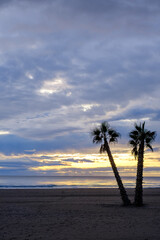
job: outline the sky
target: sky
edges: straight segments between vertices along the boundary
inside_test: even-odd
[[[99,146],[93,146],[90,131],[105,119],[109,124],[122,134],[118,145],[113,146],[113,153],[119,167],[124,175],[130,167],[130,174],[135,171],[136,163],[130,153],[131,149],[128,144],[128,133],[134,128],[134,124],[145,121],[148,129],[157,131],[157,137],[154,146],[154,153],[146,152],[146,172],[157,174],[160,167],[159,151],[160,147],[159,127],[160,113],[160,33],[160,2],[156,0],[120,0],[66,0],[0,0],[0,7],[0,131],[0,175],[37,175],[41,174],[50,175],[105,175],[107,167],[110,175],[110,167],[105,156],[97,154]]]

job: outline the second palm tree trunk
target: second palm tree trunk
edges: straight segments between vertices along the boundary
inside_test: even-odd
[[[136,184],[135,195],[135,205],[138,206],[142,206],[143,204],[143,186],[142,188],[143,180],[143,165],[144,149],[144,141],[143,139],[140,145],[138,155],[137,172]]]

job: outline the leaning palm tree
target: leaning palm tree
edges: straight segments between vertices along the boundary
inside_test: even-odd
[[[116,142],[117,142],[117,140],[120,135],[120,134],[110,127],[108,123],[106,122],[102,122],[100,126],[95,128],[91,131],[91,134],[93,138],[93,143],[99,144],[101,142],[100,153],[107,152],[109,160],[117,182],[120,192],[123,203],[126,206],[131,204],[131,203],[127,195],[126,191],[124,187],[121,179],[117,168],[110,150],[109,143]]]
[[[152,132],[146,129],[145,128],[145,122],[139,124],[135,124],[135,129],[132,131],[131,131],[129,135],[131,139],[130,139],[129,143],[132,145],[133,149],[132,148],[132,153],[138,161],[137,164],[137,175],[136,179],[135,198],[135,205],[138,206],[142,206],[143,204],[143,169],[144,153],[144,149],[147,148],[151,149],[153,151],[151,144],[155,139],[156,135],[156,132],[154,131]]]

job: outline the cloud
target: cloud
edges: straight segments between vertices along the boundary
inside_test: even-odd
[[[70,159],[65,159],[62,161],[67,162],[80,163],[93,163],[94,161],[93,160],[85,159],[78,159],[68,158]]]
[[[124,0],[120,2],[113,0],[93,0],[91,5],[89,0],[67,0],[67,6],[64,0],[54,1],[49,0],[45,1],[20,1],[15,0],[11,1],[1,1],[0,25],[1,29],[0,87],[1,91],[0,120],[1,131],[11,133],[7,135],[0,135],[0,151],[7,154],[16,153],[23,153],[28,150],[44,151],[50,151],[54,150],[63,151],[70,149],[78,150],[84,148],[91,148],[92,144],[89,132],[94,126],[104,120],[108,120],[119,131],[127,143],[128,133],[133,127],[134,122],[146,120],[148,128],[155,130],[159,133],[159,124],[160,108],[159,104],[160,88],[159,76],[160,72],[159,66],[160,60],[158,53],[160,51],[158,25],[160,18],[159,13],[160,5],[158,1],[149,2]],[[160,143],[160,139],[158,136],[156,141]]]
[[[0,133],[0,135],[7,135],[11,133],[9,131],[5,131],[1,130]]]
[[[79,153],[74,149],[67,152],[66,151],[62,152],[51,151],[45,154],[42,148],[40,153],[40,151],[26,153],[26,152],[14,154],[6,154],[0,153],[0,175],[5,175],[24,176],[36,176],[40,175],[47,176],[63,176],[61,175],[70,176],[113,176],[113,172],[108,159],[106,162],[106,155],[104,154],[93,153],[93,150],[89,153]],[[123,145],[119,147],[119,151],[113,151],[113,155],[119,171],[121,176],[136,176],[136,163],[131,156],[129,149],[125,149]],[[159,161],[158,152],[151,153],[145,153],[145,166],[144,170],[145,176],[157,176],[160,166],[158,165]],[[114,150],[117,148],[112,148]]]

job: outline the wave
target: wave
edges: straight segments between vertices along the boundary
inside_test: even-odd
[[[96,184],[90,185],[60,185],[48,184],[46,185],[0,185],[0,189],[46,189],[61,188],[59,189],[66,188],[64,189],[69,188],[107,188],[105,187],[110,188],[114,188],[117,186],[113,185],[100,185]]]
[[[73,176],[75,177],[69,176],[60,176],[56,177],[48,176],[15,176],[0,176],[0,189],[48,189],[61,188],[59,189],[66,188],[117,188],[117,184],[114,178],[115,177],[93,176],[88,177],[84,176],[82,177]],[[160,177],[144,177],[143,186],[145,188],[159,188],[160,186]],[[125,177],[121,177],[123,178],[125,187],[130,188],[134,188],[135,186],[135,177],[131,176],[127,176]]]
[[[58,186],[53,184],[48,184],[46,185],[0,185],[0,188],[14,188],[12,189],[16,188],[16,189],[20,188],[24,189],[25,188],[32,188],[30,189],[34,188],[32,189],[37,188],[53,188]]]

